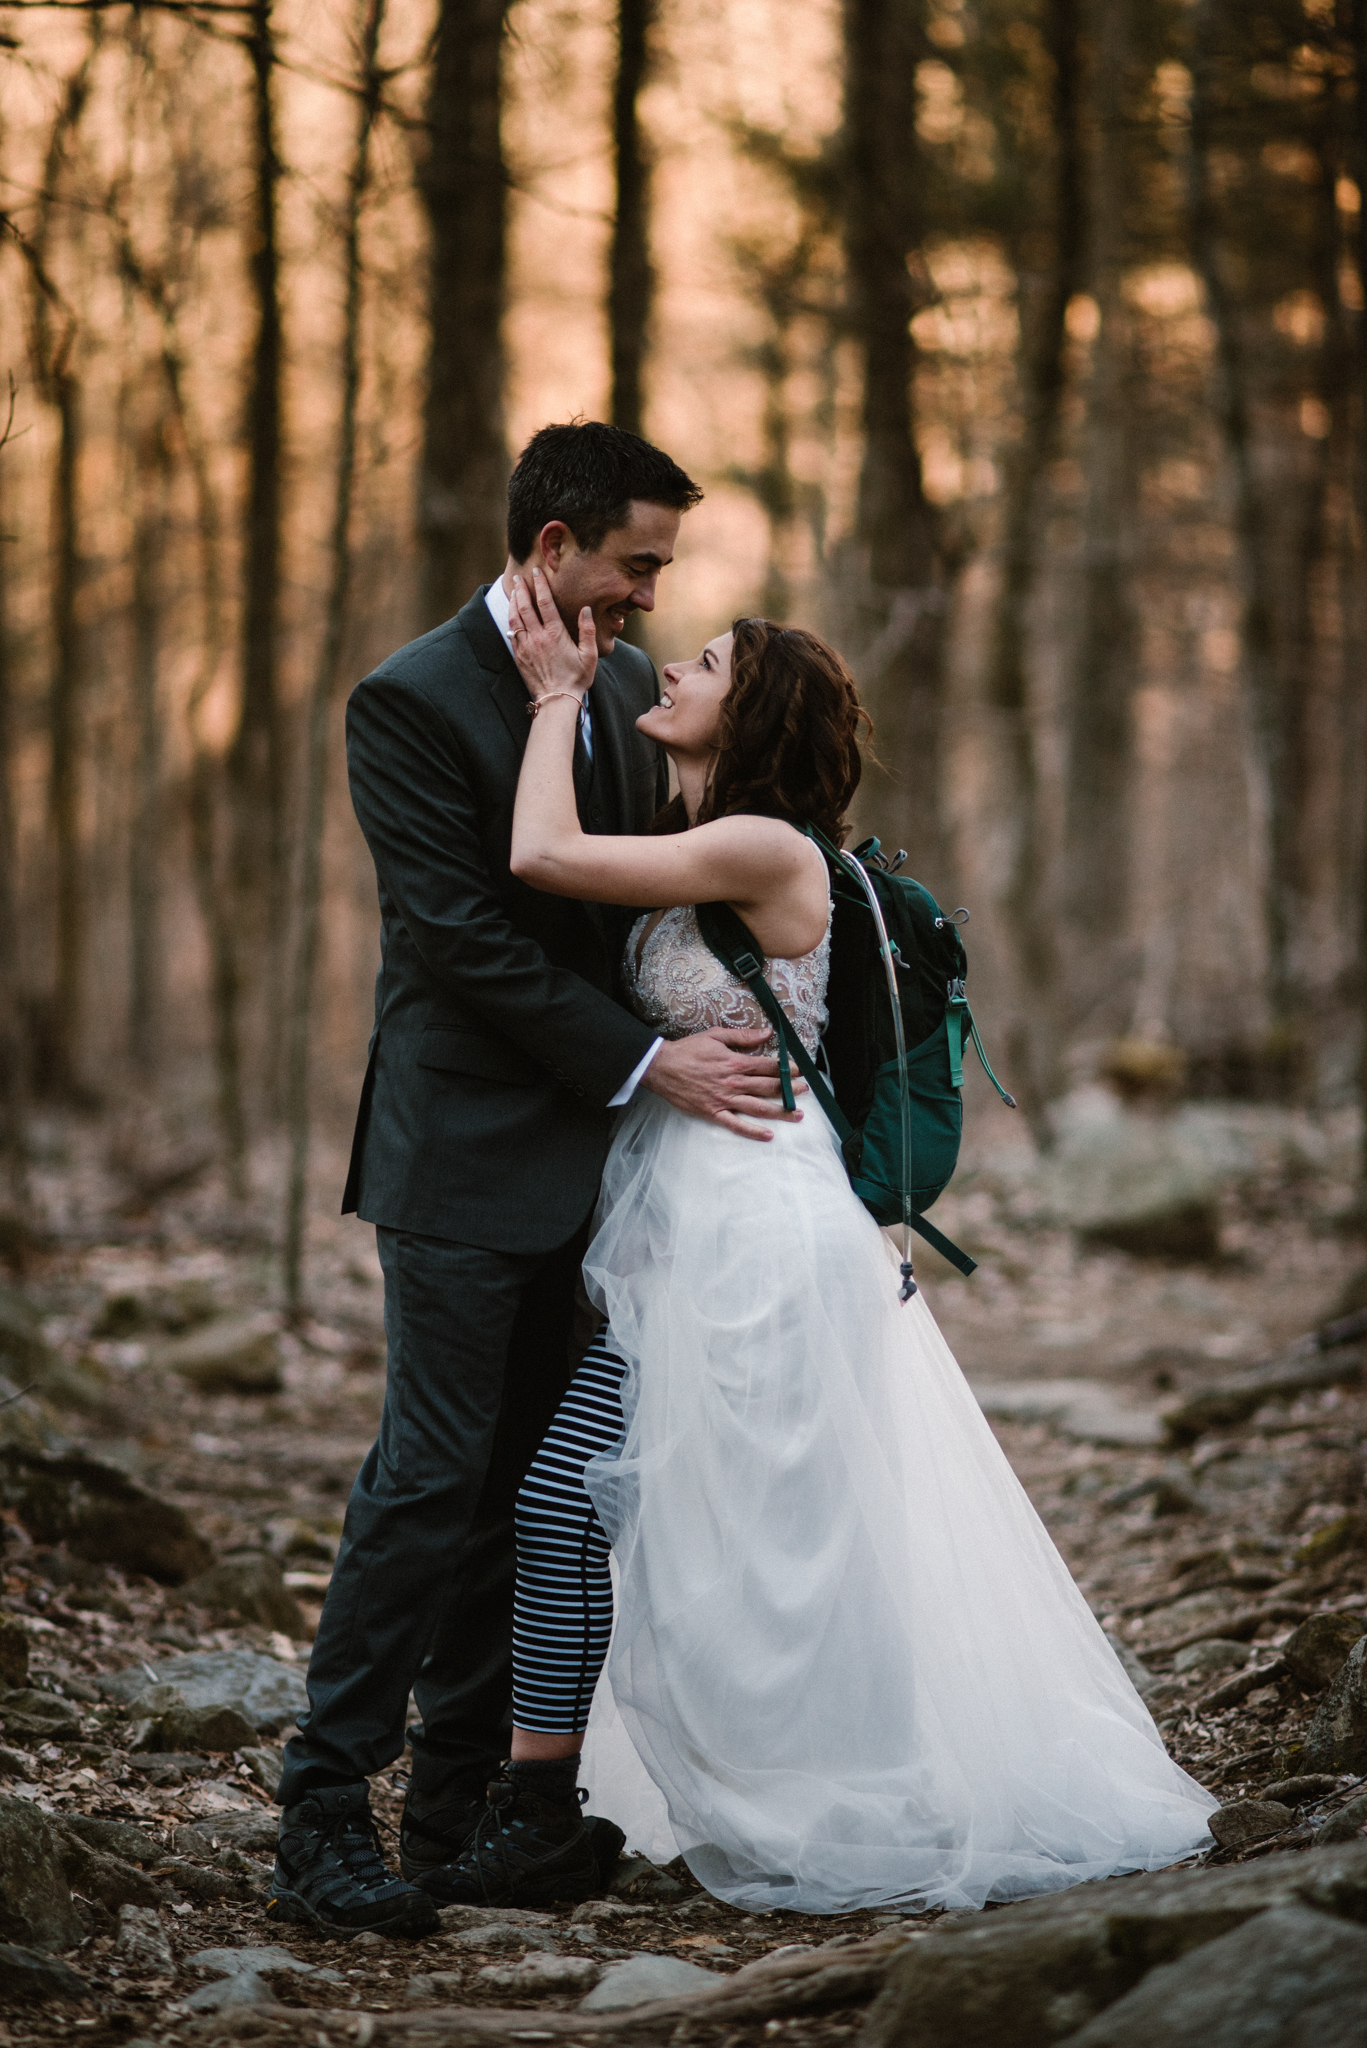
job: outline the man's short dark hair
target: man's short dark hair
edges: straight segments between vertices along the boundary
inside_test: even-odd
[[[627,523],[631,501],[643,501],[683,512],[699,503],[704,493],[668,455],[637,435],[599,421],[580,421],[547,426],[538,431],[524,448],[508,485],[508,541],[511,558],[521,563],[530,556],[539,533],[549,521],[562,520],[585,553],[597,550],[609,532]]]

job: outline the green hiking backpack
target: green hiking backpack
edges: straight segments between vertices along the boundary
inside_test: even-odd
[[[824,1053],[830,1074],[829,1085],[793,1031],[764,976],[762,951],[741,918],[723,902],[696,906],[700,930],[710,950],[754,995],[778,1036],[781,1091],[786,1108],[794,1107],[789,1060],[796,1064],[836,1131],[854,1191],[880,1224],[903,1224],[902,1301],[915,1293],[909,1234],[915,1231],[966,1276],[977,1264],[924,1217],[955,1171],[962,1133],[963,1051],[970,1038],[989,1079],[1008,1108],[1017,1105],[992,1072],[965,996],[966,959],[958,927],[969,918],[966,909],[946,915],[921,883],[896,873],[906,854],[887,860],[875,837],[845,854],[810,826],[805,829],[827,861],[834,905]]]

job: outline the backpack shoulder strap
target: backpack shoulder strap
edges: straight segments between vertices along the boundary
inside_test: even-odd
[[[764,957],[756,939],[736,912],[721,902],[694,906],[701,934],[712,953],[739,980],[745,984],[776,1031],[779,1044],[780,1082],[785,1109],[795,1108],[788,1063],[790,1054],[835,1130],[843,1149],[856,1134],[786,1017],[763,974]],[[961,1274],[970,1275],[978,1264],[915,1210],[907,1217],[911,1228]],[[819,834],[810,834],[826,851]]]

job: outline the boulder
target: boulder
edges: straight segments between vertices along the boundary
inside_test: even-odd
[[[297,1715],[308,1707],[303,1668],[249,1650],[193,1653],[160,1661],[154,1667],[155,1679],[141,1663],[101,1683],[104,1695],[139,1710],[155,1684],[173,1685],[189,1707],[239,1703],[257,1733],[273,1735],[292,1725]]]
[[[54,1455],[25,1451],[12,1445],[0,1449],[0,1503],[13,1510],[32,1538],[45,1544],[65,1543],[77,1557],[145,1574],[165,1584],[178,1585],[210,1567],[213,1554],[183,1510],[159,1499],[114,1468],[81,1454]]]
[[[256,1732],[240,1702],[229,1702],[219,1705],[193,1707],[186,1705],[174,1708],[154,1724],[154,1735],[142,1746],[168,1753],[230,1753],[253,1741]]]
[[[7,1691],[0,1700],[0,1722],[10,1740],[67,1742],[79,1740],[83,1732],[79,1714],[71,1702],[50,1693],[33,1689]]]
[[[237,1613],[242,1619],[281,1632],[297,1640],[309,1639],[313,1632],[296,1600],[285,1586],[279,1562],[267,1553],[251,1552],[227,1556],[184,1586],[181,1596],[201,1607],[222,1609]]]
[[[1137,1257],[1209,1262],[1219,1256],[1218,1199],[1221,1184],[1244,1163],[1194,1127],[1189,1115],[1155,1116],[1127,1112],[1108,1089],[1080,1089],[1055,1107],[1059,1141],[1043,1172],[1046,1199],[1056,1219],[1078,1232],[1085,1241],[1117,1248]]]
[[[1248,1663],[1251,1653],[1248,1645],[1221,1638],[1213,1638],[1189,1646],[1176,1654],[1173,1669],[1179,1675],[1193,1674],[1199,1677],[1208,1677],[1242,1670]]]
[[[1298,1761],[1308,1772],[1367,1773],[1367,1635],[1358,1639],[1311,1723]]]
[[[62,1963],[31,1948],[0,1942],[0,1981],[5,1999],[38,2003],[53,2000],[79,2000],[89,1996],[90,1988],[84,1980]]]
[[[280,1751],[256,1744],[238,1745],[242,1763],[252,1779],[272,1800],[276,1799],[283,1772],[283,1757]]]
[[[718,1973],[706,1970],[675,1956],[641,1953],[604,1971],[598,1983],[581,2002],[579,2010],[586,2012],[606,2012],[622,2010],[714,1989],[720,1981]]]
[[[158,1362],[204,1392],[274,1393],[283,1386],[278,1323],[273,1316],[260,1314],[219,1319],[163,1348]]]
[[[130,1822],[76,1814],[63,1817],[62,1826],[65,1831],[76,1836],[89,1847],[121,1858],[127,1862],[151,1865],[157,1863],[165,1852],[150,1836]]]
[[[1281,1832],[1295,1824],[1296,1814],[1291,1807],[1272,1800],[1238,1800],[1220,1808],[1207,1818],[1210,1831],[1222,1848],[1234,1848]]]
[[[279,1819],[278,1815],[253,1808],[239,1814],[216,1815],[205,1826],[208,1833],[219,1842],[250,1856],[274,1855],[277,1843]]]
[[[487,1965],[476,1972],[477,1979],[492,1989],[508,1995],[514,2002],[551,1995],[586,1991],[596,1985],[602,1973],[602,1966],[587,1957],[532,1953],[516,1963]]]
[[[1356,1841],[1367,1827],[1367,1793],[1359,1795],[1326,1820],[1317,1835],[1317,1843],[1326,1845]]]
[[[1224,1869],[1173,1871],[1080,1887],[1013,1906],[1009,1912],[954,1919],[916,1942],[890,1968],[886,1984],[870,2013],[860,2048],[1023,2048],[1051,2048],[1135,1987],[1149,1970],[1201,1948],[1275,1907],[1302,1905],[1367,1921],[1367,1842],[1281,1853]]]
[[[22,1626],[8,1615],[0,1614],[0,1687],[8,1689],[22,1689],[28,1684],[29,1638]]]
[[[1355,1643],[1364,1635],[1362,1618],[1341,1614],[1318,1613],[1311,1615],[1297,1627],[1281,1649],[1281,1654],[1295,1679],[1306,1691],[1319,1691],[1330,1685],[1338,1675]]]
[[[42,1950],[58,1951],[72,1948],[84,1939],[85,1931],[77,1914],[62,1866],[58,1839],[45,1816],[25,1801],[0,1797],[0,1939]]]
[[[1248,2044],[1318,2044],[1318,2048],[1351,2048],[1362,2040],[1367,2009],[1367,1930],[1297,1905],[1271,1911],[1182,1959],[1154,1970],[1144,1981],[1069,2038],[1066,2048],[1248,2048]]]
[[[116,1956],[124,1966],[155,1978],[174,1978],[176,1971],[176,1964],[162,1916],[158,1911],[125,1905],[119,1910],[115,1950]]]
[[[342,1985],[346,1981],[339,1972],[305,1963],[283,1948],[267,1946],[201,1950],[187,1959],[187,1967],[213,1975],[219,1981],[203,1986],[185,2001],[192,2011],[210,2013],[237,2006],[271,2004],[275,1997],[267,1980],[272,1973],[287,1972],[332,1985]]]

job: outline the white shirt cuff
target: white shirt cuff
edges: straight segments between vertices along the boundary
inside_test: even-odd
[[[611,1108],[626,1106],[631,1100],[639,1084],[664,1042],[663,1037],[657,1037],[632,1073],[610,1100],[607,1106]]]

